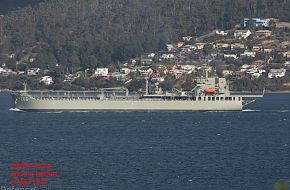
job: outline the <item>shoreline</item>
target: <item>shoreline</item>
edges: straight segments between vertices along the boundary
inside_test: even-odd
[[[290,90],[286,90],[284,91],[265,91],[265,94],[290,94]],[[51,90],[31,90],[32,93],[33,91],[36,92],[68,92],[70,91],[56,90],[57,91]],[[15,91],[8,89],[0,89],[0,93],[10,93]],[[82,92],[87,92],[85,91],[79,91]],[[243,91],[239,92],[242,93],[243,93]],[[71,92],[75,92],[77,91],[73,91]],[[90,91],[92,91],[91,89]]]

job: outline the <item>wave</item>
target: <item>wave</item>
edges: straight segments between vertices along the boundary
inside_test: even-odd
[[[52,114],[59,114],[64,112],[62,111],[54,111],[50,112],[37,112],[40,113],[44,113],[47,114],[45,113]]]
[[[275,112],[282,113],[288,113],[290,110],[278,110]]]
[[[93,111],[91,111],[68,111],[68,113],[89,113]]]
[[[20,112],[24,112],[24,111],[17,108],[10,108],[9,111]]]
[[[246,110],[242,110],[242,112],[261,112],[263,110],[258,110],[248,109],[244,109]]]

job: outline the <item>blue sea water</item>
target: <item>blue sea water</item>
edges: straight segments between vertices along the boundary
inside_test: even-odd
[[[9,94],[1,93],[0,101],[0,183],[9,185],[10,164],[14,162],[36,162],[51,163],[59,173],[59,177],[49,178],[49,185],[54,186],[75,186],[79,189],[89,189],[116,190],[120,189],[145,190],[169,190],[173,189],[184,190],[248,190],[252,189],[259,190],[273,189],[274,184],[279,181],[290,181],[290,94],[267,94],[264,98],[249,106],[242,112],[82,112],[36,113],[11,111],[12,101]]]

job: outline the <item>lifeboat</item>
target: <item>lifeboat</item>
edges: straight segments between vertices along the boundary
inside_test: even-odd
[[[203,91],[206,93],[216,93],[218,91],[214,88],[207,88]]]

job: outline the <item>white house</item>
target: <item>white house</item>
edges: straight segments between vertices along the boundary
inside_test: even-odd
[[[46,76],[42,77],[42,79],[40,81],[40,82],[46,84],[44,85],[49,85],[53,84],[54,81],[53,80],[51,76]]]
[[[234,37],[238,39],[246,39],[252,34],[250,30],[236,30],[234,33]]]
[[[168,54],[162,54],[161,58],[164,59],[173,59],[175,57],[174,54],[170,53]]]
[[[108,69],[109,68],[97,68],[95,71],[95,76],[98,77],[107,77],[109,72]]]
[[[249,68],[251,69],[247,69],[246,72],[247,74],[251,74],[258,73],[258,69],[256,68]]]
[[[194,65],[180,65],[181,69],[187,71],[195,70],[196,66]]]
[[[160,82],[164,82],[165,80],[165,78],[163,77],[154,77],[153,76],[152,81]]]
[[[193,37],[189,36],[186,36],[182,37],[183,41],[187,41],[187,42],[191,40]]]
[[[286,74],[286,69],[282,68],[280,69],[271,69],[269,73],[268,74],[268,78],[272,79],[273,78],[280,78],[285,76]]]
[[[17,75],[17,72],[14,72],[13,70],[5,68],[0,67],[0,74],[7,76],[12,75]]]
[[[27,70],[27,75],[30,76],[34,76],[38,74],[39,74],[40,70],[40,68],[32,68]]]
[[[246,72],[250,67],[250,65],[246,64],[242,65],[242,66],[240,70],[242,72]]]
[[[5,68],[0,67],[0,74],[5,72],[7,71],[3,69]]]
[[[222,30],[220,31],[221,30],[216,30],[215,34],[216,33],[218,35],[224,36],[228,35],[228,32],[226,32]]]
[[[231,44],[225,43],[217,43],[213,45],[213,48],[218,49],[224,48],[228,48],[231,47]]]
[[[30,58],[29,61],[31,63],[35,61],[36,59],[34,58]]]
[[[224,58],[231,58],[238,59],[238,56],[234,54],[224,54]]]
[[[233,43],[232,45],[231,43],[231,48],[232,50],[237,49],[245,49],[245,44],[241,43]]]
[[[290,61],[286,61],[284,64],[284,66],[289,67],[290,65]]]
[[[184,46],[185,42],[177,42],[176,45],[177,48],[182,48],[180,47]]]
[[[256,52],[245,51],[242,55],[241,53],[241,56],[248,57],[253,57],[253,59],[256,55]]]

